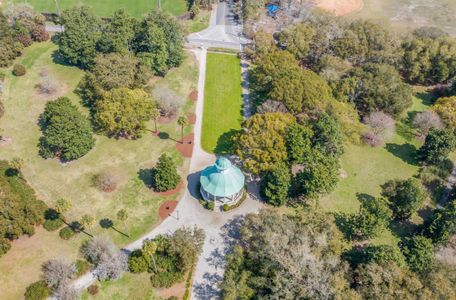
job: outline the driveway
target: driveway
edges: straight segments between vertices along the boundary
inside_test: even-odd
[[[190,34],[187,38],[188,43],[195,46],[208,48],[211,47],[228,48],[230,49],[241,50],[242,45],[249,43],[249,40],[243,37],[242,32],[242,25],[239,21],[235,20],[232,8],[234,4],[231,2],[221,2],[214,6],[214,8],[211,13],[210,24],[208,28],[200,32]]]

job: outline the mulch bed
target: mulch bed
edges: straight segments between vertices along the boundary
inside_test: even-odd
[[[174,189],[163,192],[155,192],[158,194],[164,196],[168,196],[173,195],[179,192],[183,185],[183,181],[182,179]]]
[[[159,208],[159,215],[161,219],[162,220],[166,219],[174,210],[176,207],[178,203],[177,201],[173,200],[168,200],[170,201],[165,201]]]
[[[184,143],[180,143],[180,141],[176,143],[176,148],[183,156],[188,158],[192,157],[194,140],[194,135],[193,133],[184,137],[183,142]]]
[[[189,113],[187,116],[187,117],[189,124],[195,124],[196,120],[196,114],[194,113]]]
[[[196,102],[198,98],[198,92],[195,90],[193,90],[189,95],[189,99],[194,102]]]

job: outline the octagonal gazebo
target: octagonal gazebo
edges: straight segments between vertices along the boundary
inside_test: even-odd
[[[226,158],[221,157],[216,160],[214,165],[209,166],[202,171],[200,179],[201,186],[200,191],[203,198],[207,201],[217,201],[221,204],[233,204],[239,200],[243,193],[245,180],[244,174]]]

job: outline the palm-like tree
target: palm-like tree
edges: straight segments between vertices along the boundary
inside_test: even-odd
[[[181,127],[181,143],[183,143],[183,140],[184,128],[187,124],[188,126],[188,121],[186,117],[182,116],[178,118],[177,122]]]
[[[160,116],[160,112],[158,108],[154,107],[151,113],[151,117],[154,121],[155,129],[155,133],[159,132],[158,131],[157,126],[157,120]]]

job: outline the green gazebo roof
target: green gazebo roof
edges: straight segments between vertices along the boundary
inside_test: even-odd
[[[200,181],[202,187],[205,191],[214,196],[219,197],[228,197],[233,195],[239,192],[244,186],[244,175],[239,168],[233,166],[229,160],[223,157],[221,157],[216,160],[215,164],[204,169],[201,174]]]

